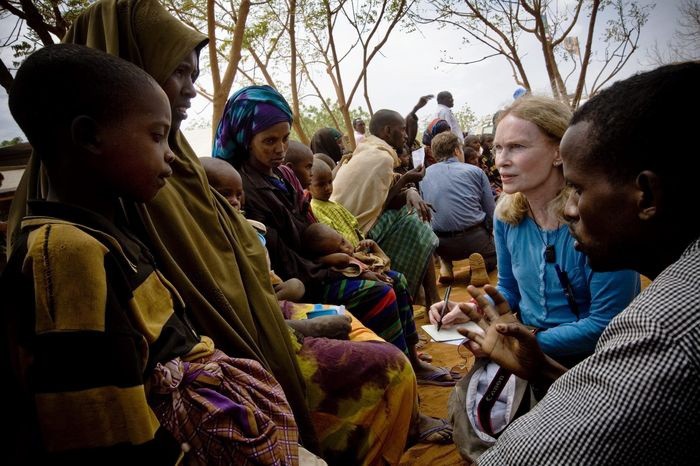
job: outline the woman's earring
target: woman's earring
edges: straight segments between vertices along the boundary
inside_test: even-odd
[[[562,161],[556,161],[552,164],[556,167],[560,166],[561,164],[562,166]]]

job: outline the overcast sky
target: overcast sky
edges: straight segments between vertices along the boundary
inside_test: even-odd
[[[512,101],[512,95],[516,87],[510,68],[502,58],[493,58],[477,64],[467,65],[448,65],[440,62],[448,54],[457,59],[476,59],[482,55],[475,45],[461,46],[461,36],[458,32],[422,25],[421,31],[408,34],[399,30],[394,32],[378,57],[371,63],[369,71],[369,93],[374,109],[389,108],[404,114],[410,110],[421,95],[437,93],[448,89],[454,96],[455,110],[459,110],[466,102],[478,117],[491,114],[500,107]],[[639,49],[616,79],[622,79],[636,72],[650,68],[647,50],[657,41],[662,47],[671,39],[681,17],[677,7],[681,0],[659,0],[642,32]],[[535,92],[548,94],[549,87],[541,56],[541,52],[536,43],[523,42],[519,45],[525,50],[524,63]],[[0,87],[0,141],[21,135],[7,108],[7,93]],[[208,121],[211,109],[204,98],[199,97],[193,104],[190,114],[190,120]],[[4,20],[0,22],[0,40],[6,38],[15,22]],[[425,120],[436,111],[434,99],[418,115]],[[344,62],[341,69],[354,79],[358,69],[353,69],[350,62]],[[351,106],[367,108],[362,95],[358,94]],[[573,30],[572,35],[579,36],[582,47],[585,31],[583,26]],[[597,33],[602,32],[604,23],[600,20]],[[323,90],[331,97],[330,87],[326,85]],[[568,84],[569,90],[573,89],[574,84],[571,79]],[[2,53],[7,63],[8,51]],[[308,104],[317,104],[315,100],[308,100]],[[566,74],[569,70],[562,68],[562,74]]]

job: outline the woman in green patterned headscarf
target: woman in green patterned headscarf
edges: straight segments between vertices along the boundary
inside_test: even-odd
[[[264,250],[255,233],[242,216],[209,187],[201,164],[178,128],[195,93],[192,82],[198,73],[198,54],[207,42],[206,37],[186,26],[167,12],[156,0],[101,0],[92,5],[76,20],[63,42],[77,43],[104,50],[130,61],[143,68],[161,84],[171,101],[173,120],[169,143],[175,155],[173,175],[154,200],[146,204],[125,206],[134,231],[138,231],[156,257],[159,267],[184,299],[199,331],[213,338],[217,346],[231,356],[257,360],[270,370],[282,386],[293,409],[303,443],[310,449],[316,450],[316,440],[306,404],[303,379],[295,358],[288,328],[285,324],[268,278]],[[12,251],[12,240],[26,209],[26,199],[42,198],[39,160],[32,156],[11,209],[8,252]]]

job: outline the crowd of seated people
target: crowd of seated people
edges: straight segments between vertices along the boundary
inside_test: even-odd
[[[574,112],[553,99],[527,94],[500,111],[493,137],[464,134],[452,114],[453,94],[443,90],[420,147],[417,114],[433,96],[423,96],[406,118],[393,109],[376,110],[367,121],[355,119],[348,142],[335,127],[317,130],[308,146],[292,139],[293,114],[283,95],[272,87],[253,85],[238,89],[228,98],[209,158],[193,152],[181,130],[199,73],[199,53],[209,40],[167,12],[158,0],[97,0],[75,19],[62,44],[38,50],[22,64],[9,95],[10,110],[34,149],[13,202],[7,229],[8,262],[0,283],[4,301],[2,355],[13,403],[7,419],[15,425],[6,454],[12,463],[143,464],[239,464],[254,459],[259,464],[398,464],[406,448],[415,442],[457,443],[461,453],[480,464],[652,461],[683,463],[681,451],[699,458],[691,436],[697,432],[698,314],[698,233],[686,220],[690,189],[649,152],[650,121],[697,81],[699,64],[671,65],[615,84]],[[413,305],[422,299],[432,323],[447,328],[470,320],[483,331],[461,330],[478,363],[466,379],[421,359]],[[533,403],[504,421],[496,435],[463,409],[467,384],[488,388],[499,374],[532,390]],[[439,301],[434,259],[442,258],[441,281],[453,281],[451,261],[466,258],[485,270],[499,270],[496,287],[472,281],[470,302]],[[422,413],[416,385],[455,386],[450,421]],[[659,312],[669,302],[685,324],[659,323]],[[343,313],[310,319],[306,315],[317,306],[337,305]],[[599,409],[603,425],[585,418],[580,399]],[[690,394],[685,411],[662,400],[675,399],[681,388]],[[639,295],[639,272],[658,281]],[[483,440],[478,449],[461,448],[467,435]],[[606,148],[614,148],[617,167],[603,156]],[[412,166],[416,150],[424,154],[423,164]],[[622,100],[638,107],[630,116]],[[50,87],[41,83],[47,74],[55,81]],[[628,227],[613,224],[618,214]],[[576,441],[589,435],[585,449]],[[648,248],[660,251],[642,259]]]

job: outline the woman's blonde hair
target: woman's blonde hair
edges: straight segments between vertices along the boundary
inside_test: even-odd
[[[498,122],[502,121],[507,115],[511,115],[534,124],[549,138],[558,144],[567,128],[573,113],[569,107],[561,102],[545,96],[529,95],[518,99],[499,113]],[[520,192],[512,194],[501,193],[496,206],[495,214],[500,220],[513,225],[517,225],[528,215],[529,207],[526,197]],[[565,203],[568,198],[569,190],[565,188],[548,204],[551,212],[561,217]]]

